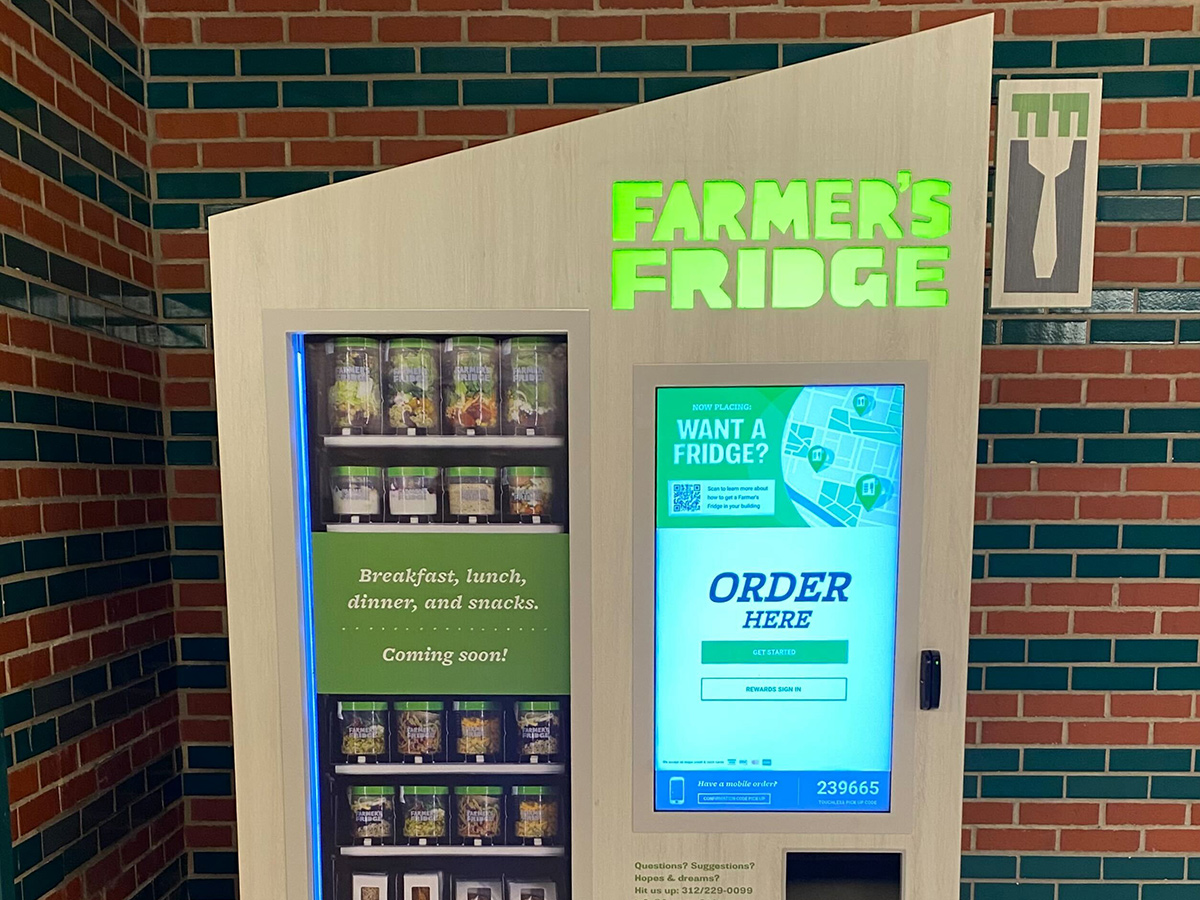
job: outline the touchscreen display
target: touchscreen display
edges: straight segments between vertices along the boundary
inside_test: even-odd
[[[659,387],[656,394],[655,662],[654,667],[655,807],[656,811],[881,812],[890,811],[901,469],[905,391],[901,384],[818,385]]]

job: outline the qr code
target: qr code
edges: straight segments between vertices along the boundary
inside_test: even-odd
[[[685,482],[672,483],[672,513],[695,513],[700,511],[701,493],[701,483]]]

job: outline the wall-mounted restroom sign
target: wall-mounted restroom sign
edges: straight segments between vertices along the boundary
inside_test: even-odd
[[[991,304],[993,308],[1046,307],[1088,307],[1091,301],[1101,90],[1101,79],[1002,80],[999,89],[994,199]]]

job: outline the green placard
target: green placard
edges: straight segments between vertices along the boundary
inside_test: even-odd
[[[565,694],[569,692],[569,587],[568,536],[564,534],[412,534],[318,533],[313,535],[314,620],[317,690],[321,693],[354,694]]]

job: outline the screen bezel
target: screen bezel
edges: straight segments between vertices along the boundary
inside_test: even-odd
[[[702,833],[866,833],[894,834],[911,832],[915,751],[915,714],[918,704],[918,642],[927,402],[927,364],[914,361],[893,362],[748,364],[642,365],[634,366],[633,563],[634,716],[633,823],[635,832]],[[891,801],[888,812],[847,812],[661,811],[654,809],[655,733],[654,713],[656,469],[657,388],[667,387],[803,386],[810,385],[904,384],[905,388],[900,522],[893,699]]]

